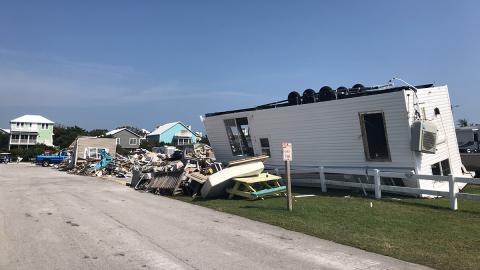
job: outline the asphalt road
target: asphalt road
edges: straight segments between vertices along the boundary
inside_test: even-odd
[[[159,196],[138,192],[114,182],[96,178],[70,175],[50,168],[44,168],[28,164],[0,164],[0,269],[418,269],[423,267],[387,257],[367,252],[287,230]]]

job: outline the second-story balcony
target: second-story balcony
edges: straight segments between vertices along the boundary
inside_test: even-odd
[[[37,142],[37,133],[32,132],[28,133],[21,133],[17,132],[11,134],[10,143],[12,145],[35,145]]]

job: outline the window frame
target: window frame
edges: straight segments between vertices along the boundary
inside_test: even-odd
[[[138,139],[136,138],[129,138],[129,145],[137,145],[138,143]],[[132,143],[132,140],[134,140],[134,143]]]
[[[121,144],[121,138],[119,137],[117,138],[116,139],[116,144],[119,145]]]
[[[107,153],[109,152],[107,148],[93,147],[88,147],[87,149],[85,158],[88,159],[100,159],[101,150],[105,150]],[[92,154],[95,153],[95,157],[92,157]],[[95,149],[95,151],[92,150]]]
[[[389,145],[388,135],[385,115],[383,111],[368,111],[366,112],[360,112],[358,113],[362,138],[365,159],[366,161],[379,162],[390,162],[392,161],[391,157],[391,153]],[[385,135],[385,139],[387,154],[388,158],[371,158],[370,155],[370,150],[368,144],[368,137],[366,133],[366,129],[364,117],[363,116],[370,114],[380,114],[382,115],[383,127]]]
[[[447,158],[440,161],[434,163],[430,165],[432,175],[447,176],[451,174],[452,174],[450,161],[449,158]],[[438,173],[435,173],[434,171],[434,167],[437,167],[438,169]],[[447,168],[445,168],[445,162],[448,167],[448,171],[446,170]],[[448,173],[445,172],[447,171]],[[435,170],[437,170],[436,168]]]
[[[242,157],[255,156],[254,152],[252,139],[251,132],[251,125],[249,121],[248,116],[239,117],[233,118],[223,119],[224,125],[226,132],[227,139],[233,156],[244,156]],[[246,125],[248,129],[245,133],[242,127],[241,121],[246,121]],[[238,144],[239,149],[235,153],[234,151],[235,147]]]
[[[271,149],[269,141],[269,138],[267,137],[261,137],[263,138],[259,138],[259,143],[262,156],[263,155],[269,155],[267,156],[271,157]],[[262,145],[262,140],[266,140],[266,141],[268,145],[269,146],[266,146]],[[264,153],[264,151],[268,151],[268,154]]]

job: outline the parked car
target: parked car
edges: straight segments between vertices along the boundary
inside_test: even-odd
[[[10,162],[11,162],[11,154],[9,153],[0,153],[0,163],[4,163],[6,164]]]
[[[63,150],[59,152],[58,155],[39,155],[35,157],[35,160],[36,164],[40,164],[45,167],[49,166],[51,164],[58,164],[62,162],[68,157],[68,152],[65,150]]]

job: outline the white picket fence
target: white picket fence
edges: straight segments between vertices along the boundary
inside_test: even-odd
[[[450,208],[454,210],[458,210],[458,199],[462,199],[476,201],[480,202],[480,194],[460,193],[455,183],[463,183],[480,185],[480,178],[457,177],[452,175],[447,176],[431,175],[419,175],[412,172],[406,173],[387,171],[383,171],[376,169],[354,168],[355,167],[347,168],[332,167],[322,166],[316,167],[317,172],[315,172],[313,166],[300,166],[292,169],[292,172],[305,173],[310,172],[314,172],[319,174],[319,182],[322,192],[327,192],[327,185],[360,188],[374,190],[376,199],[381,199],[383,191],[406,194],[416,195],[427,194],[425,195],[439,196],[449,198],[450,204]],[[399,186],[385,185],[381,185],[381,177],[394,178],[398,178],[408,180],[420,180],[441,181],[449,183],[449,191],[444,191],[434,190]],[[337,174],[353,175],[366,176],[364,175],[373,176],[374,180],[374,184],[342,181],[327,179],[325,173]],[[319,185],[314,182],[309,183]]]

